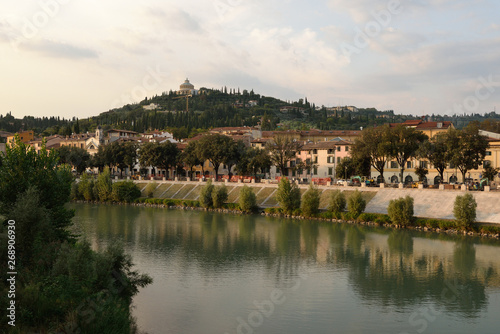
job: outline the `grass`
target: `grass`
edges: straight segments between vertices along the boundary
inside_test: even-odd
[[[180,189],[183,187],[183,184],[173,184],[165,193],[162,197],[163,198],[173,198],[174,194]]]
[[[270,187],[266,188],[263,188],[260,192],[256,197],[258,205],[262,204],[262,202],[264,202],[266,198],[270,196],[275,189],[274,187]]]
[[[236,188],[233,190],[228,188],[228,194],[229,192],[228,201],[226,202],[232,203],[236,203],[239,196],[239,190],[243,187],[239,186],[236,186],[231,188]]]
[[[177,194],[175,198],[178,199],[183,199],[196,185],[191,184],[187,184],[182,188],[181,189]]]

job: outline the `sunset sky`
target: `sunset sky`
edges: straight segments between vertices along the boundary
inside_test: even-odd
[[[218,0],[212,1],[190,0],[183,1],[157,0],[130,1],[103,0],[43,0],[30,2],[4,1],[0,3],[0,52],[1,56],[0,115],[11,111],[15,117],[32,116],[90,117],[118,106],[178,88],[187,76],[196,87],[253,89],[257,93],[286,100],[296,100],[304,97],[320,106],[354,105],[358,107],[375,107],[380,110],[394,109],[396,113],[420,115],[429,114],[478,113],[483,114],[500,108],[500,2],[483,0],[358,0],[266,1]]]

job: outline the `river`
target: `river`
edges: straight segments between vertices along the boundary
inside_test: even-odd
[[[154,283],[140,290],[134,301],[133,313],[141,330],[149,334],[172,333],[200,334],[221,333],[396,333],[498,333],[500,322],[500,243],[495,240],[482,240],[468,237],[313,221],[296,221],[258,216],[250,216],[127,206],[71,204],[76,211],[74,230],[89,240],[94,249],[101,250],[118,239],[133,258],[136,269],[152,276]]]

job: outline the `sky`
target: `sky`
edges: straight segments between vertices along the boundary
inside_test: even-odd
[[[491,0],[323,0],[298,1],[188,0],[183,1],[161,0],[42,0],[38,1],[1,1],[0,6],[0,114],[11,112],[14,117],[32,116],[89,117],[119,106],[176,89],[187,77],[195,87],[252,89],[257,93],[286,100],[305,98],[317,105],[370,107],[414,115],[487,113],[500,108],[500,2]]]

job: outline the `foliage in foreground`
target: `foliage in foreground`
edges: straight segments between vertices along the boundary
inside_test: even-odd
[[[64,166],[57,166],[57,158],[43,148],[39,154],[18,140],[1,158],[0,171],[0,214],[7,219],[15,221],[16,231],[16,266],[17,276],[15,297],[17,307],[15,332],[20,333],[38,332],[49,333],[130,333],[135,327],[130,311],[131,298],[137,293],[139,288],[151,283],[151,278],[132,270],[132,261],[119,245],[111,245],[105,252],[94,252],[86,241],[76,242],[67,229],[71,223],[73,212],[64,208],[69,199],[72,180],[71,171]],[[8,302],[7,295],[9,289],[5,275],[3,277],[0,292],[0,306],[5,309]],[[7,323],[10,319],[4,316],[0,320],[0,332],[7,332],[13,328]],[[7,261],[1,261],[0,268],[2,273],[8,272]],[[2,258],[6,259],[8,248],[3,246],[0,251]],[[1,241],[6,243],[6,234],[0,234]]]
[[[340,190],[337,189],[331,193],[330,198],[328,209],[328,211],[332,212],[333,213],[340,213],[344,211],[346,207],[346,199],[344,193]]]

